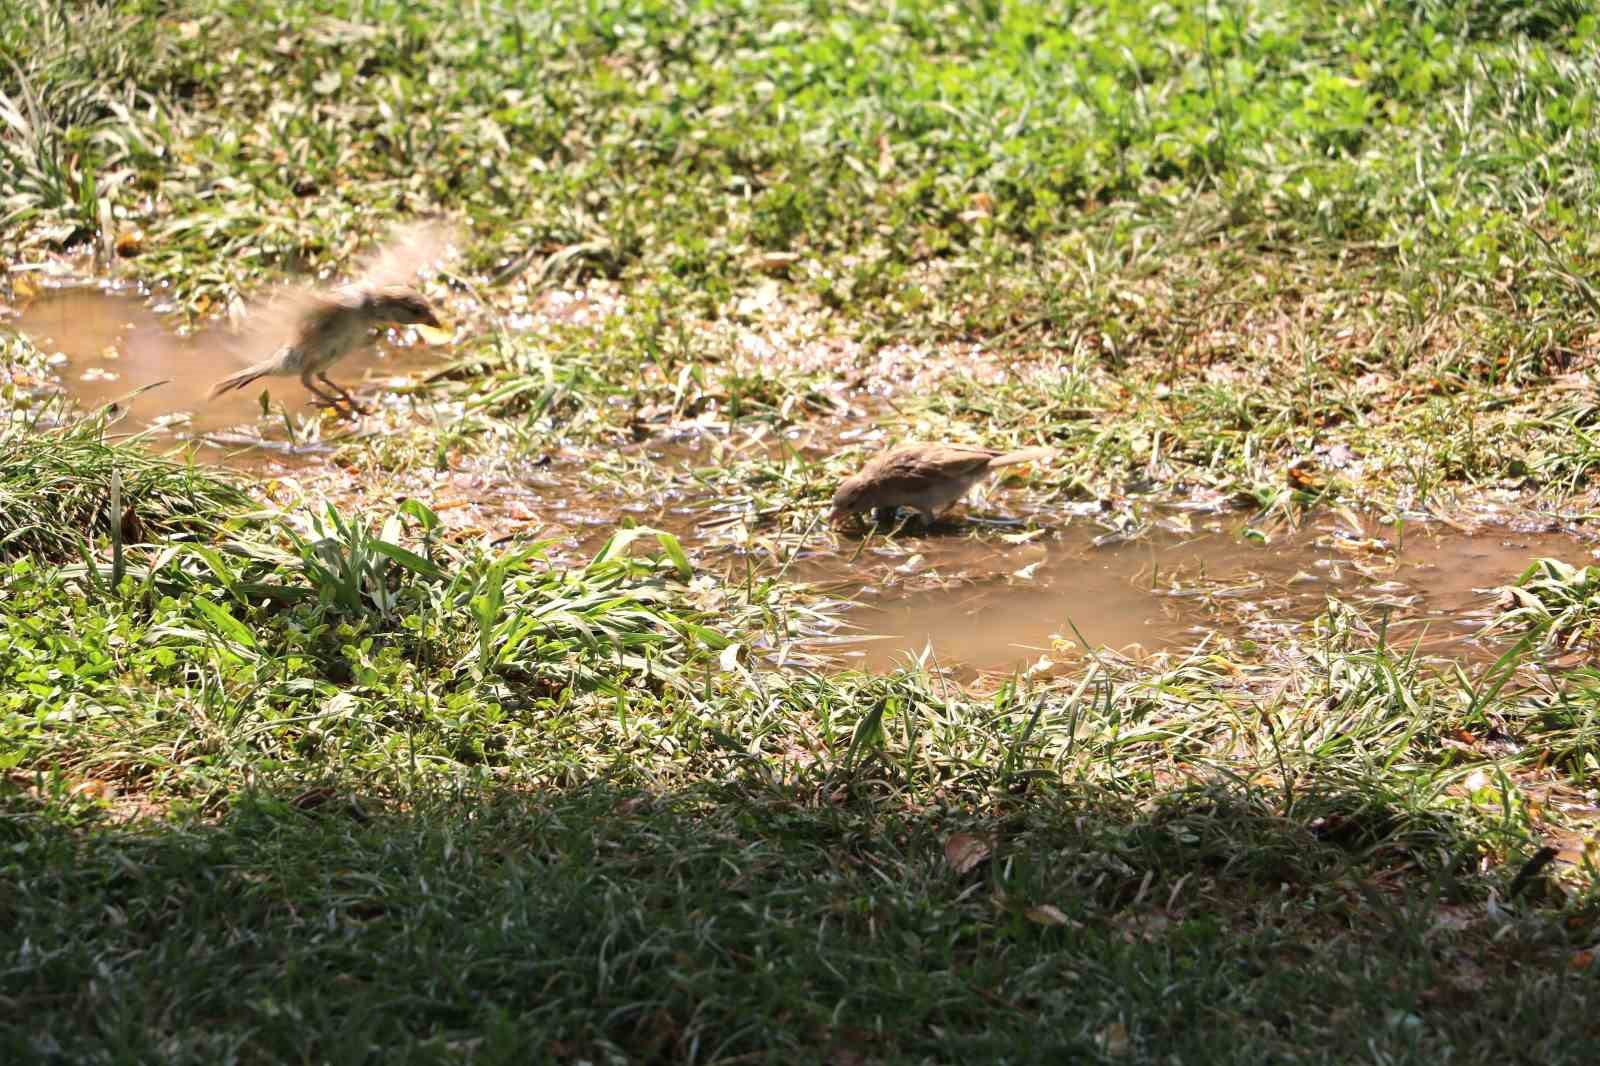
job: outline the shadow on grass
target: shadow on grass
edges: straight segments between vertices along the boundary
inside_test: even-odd
[[[0,928],[9,944],[0,963],[0,1049],[6,1061],[630,1062],[1171,1061],[1585,1061],[1595,1030],[1596,978],[1569,965],[1574,944],[1592,939],[1593,915],[1535,888],[1499,917],[1487,903],[1492,883],[1474,872],[1482,845],[1435,815],[1422,820],[1378,799],[1331,787],[1302,789],[1293,821],[1278,817],[1265,797],[1233,788],[1181,789],[1132,806],[1109,793],[998,797],[993,811],[907,809],[867,783],[806,789],[740,785],[661,795],[600,784],[561,793],[475,792],[396,802],[334,789],[241,796],[220,819],[119,824],[10,785],[0,806]]]

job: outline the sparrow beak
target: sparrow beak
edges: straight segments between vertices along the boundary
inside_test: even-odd
[[[432,321],[415,324],[415,330],[422,339],[431,344],[441,344],[452,340],[454,336],[453,326],[449,323],[430,316]]]

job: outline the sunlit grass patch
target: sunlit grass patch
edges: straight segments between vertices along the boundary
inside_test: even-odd
[[[226,519],[250,509],[250,500],[234,479],[206,468],[107,442],[107,420],[103,414],[54,429],[42,429],[21,416],[0,425],[0,562],[35,556],[56,560],[76,559],[110,541],[113,535],[128,543],[151,543],[173,539],[207,539]],[[120,512],[112,514],[112,482],[119,478]]]
[[[1564,649],[1593,646],[1597,635],[1596,626],[1600,594],[1600,570],[1592,565],[1576,566],[1551,557],[1535,560],[1515,581],[1502,590],[1501,609],[1493,623],[1497,627],[1527,630],[1540,644]]]
[[[163,309],[156,331],[211,323],[279,282],[338,276],[392,224],[440,215],[463,225],[465,254],[429,286],[458,328],[436,367],[362,388],[395,392],[369,421],[312,418],[279,395],[259,416],[298,447],[264,457],[259,485],[160,456],[182,427],[120,441],[127,424],[69,410],[82,353],[0,347],[0,932],[0,1059],[505,1062],[1587,1061],[1595,1039],[1597,683],[1584,658],[1594,632],[1593,567],[1535,560],[1477,641],[1431,638],[1477,614],[1393,613],[1429,576],[1400,570],[1401,543],[1421,520],[1501,513],[1581,533],[1595,462],[1596,22],[1583,4],[1552,3],[949,5],[448,4],[432,1],[21,3],[0,13],[0,321],[69,277],[112,275]],[[1126,656],[1050,637],[1050,657],[967,685],[931,654],[870,674],[828,657],[856,595],[890,600],[925,580],[1011,605],[1048,559],[1075,581],[1068,525],[1095,546],[1235,532],[1197,517],[1233,508],[1254,550],[1291,552],[1277,529],[1336,512],[1353,550],[1318,572],[1231,582],[1128,572],[1138,595],[1183,591],[1209,600],[1182,644]],[[822,521],[833,487],[879,449],[906,439],[1057,449],[930,532],[829,530]],[[1509,544],[1501,583],[1537,551]],[[218,376],[201,344],[183,371]]]

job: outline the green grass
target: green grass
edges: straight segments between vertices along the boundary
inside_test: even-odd
[[[1389,509],[1454,505],[1455,487],[1514,481],[1538,501],[1588,487],[1587,413],[1527,389],[1592,365],[1595,255],[1594,17],[1578,4],[1174,5],[1147,19],[1142,5],[998,5],[970,11],[909,5],[889,19],[828,3],[725,12],[681,3],[554,5],[535,12],[491,4],[476,18],[443,18],[426,4],[196,5],[181,12],[127,2],[80,10],[21,5],[0,27],[20,59],[0,75],[11,122],[6,253],[22,259],[62,244],[108,248],[137,234],[119,270],[161,285],[190,314],[210,313],[292,270],[337,268],[387,221],[440,211],[465,220],[479,340],[463,353],[477,414],[448,444],[541,450],[557,432],[614,439],[687,368],[706,397],[738,390],[732,333],[777,322],[874,347],[979,342],[1032,371],[1002,405],[957,365],[900,433],[952,418],[977,438],[1025,431],[1072,447],[1095,493],[1148,467],[1180,489],[1196,480],[1293,505],[1283,474],[1316,446],[1346,446],[1377,459],[1329,490]],[[598,325],[563,329],[557,351],[500,330],[543,286],[611,280],[627,295]],[[781,397],[797,390],[780,364],[759,371]],[[766,312],[747,302],[775,279],[779,300]]]
[[[792,564],[862,553],[863,582],[917,550],[911,536],[868,544],[816,522],[833,486],[884,438],[1060,448],[995,497],[1048,539],[1069,520],[1147,530],[1159,501],[1215,500],[1288,522],[1337,506],[1366,519],[1503,518],[1586,529],[1594,504],[1600,46],[1589,5],[1567,2],[940,4],[510,3],[18,2],[0,9],[0,303],[26,306],[57,256],[146,285],[179,325],[200,324],[291,275],[338,273],[391,223],[440,213],[465,223],[464,257],[431,287],[463,338],[362,436],[298,425],[336,450],[302,480],[260,487],[51,397],[47,358],[26,338],[0,337],[0,1049],[5,1061],[474,1062],[1587,1062],[1595,1039],[1600,678],[1583,657],[1596,617],[1585,547],[1531,565],[1497,610],[1498,662],[1431,659],[1391,640],[1383,614],[1342,603],[1276,636],[1214,634],[1200,649],[1130,660],[1106,655],[969,690],[917,664],[881,677],[839,672],[814,641],[840,626],[839,603],[792,579]],[[455,475],[553,479],[582,505],[619,517],[606,546],[579,554],[511,521],[481,537],[448,524],[440,494]],[[620,516],[655,513],[702,531],[679,538]],[[959,530],[1004,553],[990,525]]]
[[[372,813],[369,797],[344,795],[310,808],[287,795],[245,798],[219,820],[152,833],[109,829],[96,834],[41,818],[8,841],[38,895],[18,912],[45,957],[27,968],[37,984],[70,992],[54,1005],[85,1020],[30,1040],[24,1024],[9,1039],[15,1061],[35,1060],[51,1038],[67,1061],[113,1046],[129,1058],[364,1061],[383,1047],[405,1061],[737,1060],[814,1061],[852,1053],[874,1061],[1057,1061],[1063,1056],[1096,1059],[1125,1040],[1132,1057],[1247,1062],[1280,1055],[1334,1063],[1377,1050],[1401,1061],[1429,1061],[1453,1047],[1476,1061],[1581,1061],[1593,1028],[1580,985],[1541,964],[1565,938],[1525,919],[1508,919],[1488,946],[1481,911],[1425,875],[1376,907],[1361,891],[1372,867],[1234,796],[1200,792],[1142,816],[1100,796],[1034,806],[1007,835],[1004,871],[955,877],[940,860],[940,840],[954,819],[855,800],[818,806],[803,791],[753,804],[747,797],[633,793],[602,784],[543,799],[497,790],[419,799],[408,813]],[[1029,920],[1026,904],[1059,900],[1061,926]],[[1430,838],[1440,849],[1455,843],[1447,826]]]
[[[106,439],[106,419],[98,418],[43,432],[36,423],[20,420],[0,429],[0,562],[35,556],[55,560],[79,558],[99,536],[110,536],[113,522],[119,535],[131,541],[183,541],[209,537],[231,512],[243,513],[251,501],[231,479],[204,469],[157,460],[140,450],[116,445]],[[127,505],[119,515],[111,512],[109,488],[114,473],[121,480],[120,492]]]
[[[671,540],[659,561],[629,561],[620,543],[577,572],[539,567],[537,548],[493,556],[432,543],[428,510],[411,505],[382,531],[292,516],[237,531],[210,550],[131,547],[123,585],[22,559],[10,565],[0,653],[5,736],[5,926],[22,932],[6,972],[6,1040],[23,1062],[118,1054],[207,1062],[231,1048],[250,1061],[365,1059],[378,1046],[412,1060],[620,1057],[702,1061],[815,1059],[829,1049],[893,1062],[968,1056],[1035,1062],[1126,1046],[1143,1056],[1242,1062],[1280,1055],[1339,1062],[1377,1046],[1401,1062],[1522,1053],[1577,1063],[1592,1036],[1592,969],[1570,967],[1595,933],[1589,861],[1506,895],[1535,842],[1585,831],[1571,788],[1594,773],[1600,684],[1590,670],[1510,688],[1520,648],[1491,670],[1451,675],[1387,647],[1350,614],[1332,612],[1303,658],[1216,651],[1167,665],[1100,663],[1079,676],[971,696],[918,672],[878,679],[769,670],[725,651],[773,624],[776,601],[746,607],[683,581]]]

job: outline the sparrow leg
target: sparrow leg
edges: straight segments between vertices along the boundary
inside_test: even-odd
[[[352,411],[363,414],[369,413],[367,409],[360,405],[349,392],[331,380],[323,373],[318,373],[318,378],[336,392],[344,401]]]
[[[310,401],[313,406],[333,408],[337,410],[344,410],[344,403],[338,398],[322,391],[313,383],[312,372],[308,370],[301,375],[301,384],[317,398]]]
[[[903,514],[899,506],[881,507],[876,510],[874,526],[879,527],[888,526],[888,532],[884,535],[889,538],[893,538],[906,530],[916,513],[915,509],[906,509]]]

